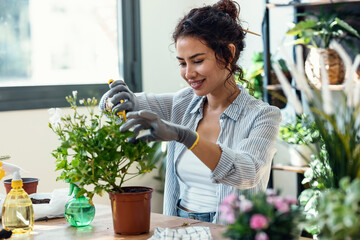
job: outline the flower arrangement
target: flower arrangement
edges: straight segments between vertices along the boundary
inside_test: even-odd
[[[123,133],[119,132],[119,127],[123,124],[116,115],[107,115],[107,118],[103,117],[107,113],[103,112],[96,114],[95,109],[97,102],[96,98],[79,100],[80,106],[87,107],[87,114],[82,113],[77,105],[77,93],[75,90],[72,95],[65,98],[70,104],[73,114],[62,116],[60,109],[50,109],[49,112],[51,114],[49,126],[58,137],[61,143],[52,153],[56,160],[56,171],[62,171],[57,180],[64,180],[71,183],[76,183],[80,190],[77,196],[86,195],[91,200],[94,194],[102,195],[104,191],[111,192],[122,192],[122,187],[125,182],[139,175],[150,172],[155,168],[155,161],[152,157],[155,151],[152,147],[141,141],[135,144],[126,140],[134,134],[130,131]]]
[[[267,191],[248,196],[231,194],[226,197],[220,206],[220,218],[229,226],[223,235],[232,239],[247,240],[253,239],[258,240],[297,239],[300,234],[300,222],[302,218],[301,209],[296,205],[298,201],[294,198],[284,197],[278,196],[274,190],[268,189]]]

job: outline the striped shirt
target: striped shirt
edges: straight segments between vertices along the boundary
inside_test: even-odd
[[[268,183],[272,159],[276,151],[275,144],[281,119],[281,114],[279,109],[249,95],[241,85],[238,85],[241,91],[237,97],[229,107],[220,115],[220,125],[221,129],[217,142],[222,151],[220,159],[216,167],[211,174],[212,182],[217,184],[217,209],[225,197],[234,191],[239,193],[238,189],[254,193],[265,190]],[[203,118],[203,108],[206,96],[197,96],[189,86],[176,93],[166,94],[155,94],[137,93],[140,109],[146,109],[156,112],[160,118],[173,123],[186,126],[195,131],[196,131],[199,121]],[[178,179],[176,173],[176,168],[178,161],[185,149],[185,145],[171,140],[168,145],[163,213],[167,215],[177,215],[176,206],[179,198],[180,190]],[[214,223],[219,223],[219,214],[217,212],[214,218]]]

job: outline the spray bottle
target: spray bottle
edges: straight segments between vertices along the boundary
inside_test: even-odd
[[[77,196],[80,189],[79,188],[75,183],[70,183],[70,185],[69,196],[74,193],[74,194],[73,198],[68,201],[65,206],[65,212],[64,214],[65,218],[69,224],[76,227],[80,227],[89,225],[92,221],[95,215],[95,209],[94,205],[90,204],[89,199],[82,195],[78,196]],[[68,182],[70,181],[65,181]]]
[[[13,176],[11,184],[12,188],[10,192],[6,196],[2,209],[2,222],[3,228],[11,230],[13,234],[29,234],[33,230],[34,222],[34,215],[33,206],[30,198],[23,188],[22,189],[23,184],[22,180],[20,176],[20,169],[18,166],[8,163],[0,162],[0,179],[2,179],[5,175],[12,174]]]

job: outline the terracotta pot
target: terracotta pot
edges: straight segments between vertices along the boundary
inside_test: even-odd
[[[36,193],[37,191],[37,187],[39,180],[38,178],[22,178],[23,182],[23,189],[29,194]],[[9,193],[11,189],[12,189],[11,184],[12,179],[6,179],[5,181],[4,179],[4,184],[6,191],[6,193]]]
[[[137,187],[123,187],[124,193],[115,193],[109,192],[109,196],[111,201],[112,214],[113,218],[113,224],[115,233],[120,234],[131,235],[135,235],[149,232],[150,226],[151,200],[153,190],[152,188],[136,186]]]

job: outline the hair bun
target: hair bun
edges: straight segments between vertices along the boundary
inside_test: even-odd
[[[232,19],[237,20],[240,12],[240,7],[238,3],[231,0],[221,0],[219,1],[213,5],[213,7],[218,9],[225,13],[229,14],[229,15]]]

